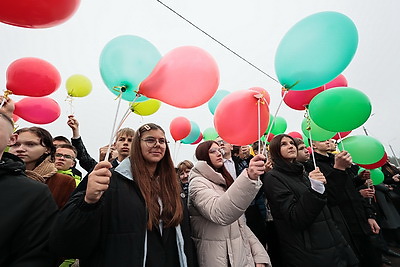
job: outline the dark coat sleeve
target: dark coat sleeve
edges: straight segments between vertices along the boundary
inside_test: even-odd
[[[30,198],[24,200],[30,202],[29,212],[26,212],[24,218],[21,219],[22,224],[18,226],[18,230],[13,237],[12,241],[9,245],[10,250],[10,254],[13,258],[11,262],[8,262],[7,266],[20,267],[28,266],[33,267],[54,266],[56,260],[49,250],[49,236],[52,224],[54,221],[58,209],[47,186],[42,188],[36,193],[34,198],[30,197],[34,194],[29,193],[24,196]]]
[[[263,183],[263,186],[267,197],[272,206],[278,211],[280,216],[291,225],[295,229],[303,230],[309,227],[315,220],[318,215],[319,215],[326,204],[326,196],[315,191],[310,188],[298,196],[282,179],[268,172],[265,176]],[[271,214],[275,217],[277,215]]]
[[[73,146],[77,149],[77,158],[79,161],[80,166],[88,172],[88,173],[92,171],[97,163],[99,163],[93,158],[92,158],[86,149],[81,137],[77,138],[71,138],[71,142]]]
[[[96,204],[89,204],[84,201],[85,191],[81,191],[74,194],[64,208],[59,212],[50,236],[50,248],[57,256],[68,258],[86,258],[91,255],[94,249],[100,240],[102,221],[102,211],[104,207],[103,202],[104,195]]]

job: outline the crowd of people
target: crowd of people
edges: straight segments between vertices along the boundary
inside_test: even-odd
[[[53,137],[46,129],[34,126],[15,130],[12,118],[13,102],[8,98],[0,110],[0,266],[54,267],[103,266],[227,266],[231,267],[304,266],[338,267],[355,266],[381,267],[382,263],[391,264],[387,256],[400,257],[391,247],[400,247],[400,170],[388,161],[382,168],[385,178],[384,183],[373,186],[368,169],[361,172],[347,151],[337,151],[334,140],[312,141],[312,156],[302,140],[285,134],[276,135],[265,150],[259,143],[243,146],[234,146],[219,137],[215,140],[204,141],[197,145],[195,152],[196,162],[185,160],[174,166],[165,132],[159,125],[147,123],[137,129],[125,128],[118,130],[112,147],[100,147],[98,161],[89,154],[80,135],[78,119],[71,115],[66,123],[71,129],[71,138],[60,136]],[[84,176],[77,168],[77,163],[88,173]]]

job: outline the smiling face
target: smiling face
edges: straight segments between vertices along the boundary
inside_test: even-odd
[[[283,137],[281,140],[280,147],[281,156],[286,160],[292,162],[296,159],[297,155],[297,149],[294,142],[291,138],[287,137]]]
[[[218,169],[222,167],[224,163],[223,161],[222,152],[221,154],[222,149],[215,143],[213,143],[208,151],[211,163],[215,169]]]
[[[44,154],[50,152],[48,148],[47,148],[41,144],[41,139],[35,134],[31,132],[27,131],[28,132],[23,132],[19,133],[17,141],[14,145],[11,146],[9,152],[19,157],[23,161],[25,162],[27,170],[33,170],[35,166],[37,160]]]
[[[157,129],[158,130],[151,130],[144,132],[141,136],[140,144],[142,155],[145,161],[150,165],[155,165],[164,157],[167,145],[165,135],[161,130]]]

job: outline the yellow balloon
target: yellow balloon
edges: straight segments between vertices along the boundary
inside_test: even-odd
[[[154,99],[150,99],[142,102],[134,103],[132,107],[131,108],[132,111],[137,114],[143,116],[147,116],[155,113],[159,109],[161,105],[161,101]]]
[[[66,86],[68,95],[72,97],[82,97],[86,96],[91,92],[92,88],[92,84],[91,82],[86,76],[78,74],[76,74],[69,77],[66,82]]]

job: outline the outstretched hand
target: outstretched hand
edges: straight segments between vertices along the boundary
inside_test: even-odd
[[[72,129],[73,134],[73,138],[78,138],[80,136],[79,131],[79,124],[78,120],[73,116],[75,115],[70,115],[68,116],[68,120],[67,122],[68,126]]]
[[[104,192],[108,189],[110,181],[111,173],[109,169],[113,167],[109,161],[102,161],[97,164],[92,172],[88,175],[88,181],[85,198],[85,202],[92,204],[98,202]]]
[[[257,180],[260,175],[264,174],[265,170],[265,162],[266,158],[264,155],[260,154],[258,154],[250,160],[249,167],[247,170],[249,178],[253,180]]]
[[[8,97],[0,96],[0,104],[2,104],[1,108],[0,106],[0,111],[4,113],[9,117],[12,118],[12,117],[15,107],[14,101]]]

